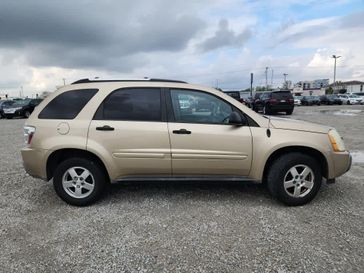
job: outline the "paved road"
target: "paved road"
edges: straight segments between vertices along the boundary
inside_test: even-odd
[[[364,209],[364,140],[364,107],[360,106],[298,107],[291,118],[302,119],[335,126],[344,137],[347,147],[355,153],[355,162],[350,172],[338,179],[335,185],[324,185],[316,199],[304,207],[286,207],[273,200],[261,185],[230,183],[134,183],[113,186],[111,191],[102,201],[91,207],[79,208],[69,206],[60,200],[53,191],[52,185],[27,176],[22,168],[19,150],[22,146],[22,127],[24,120],[0,120],[0,272],[203,272],[364,272]]]

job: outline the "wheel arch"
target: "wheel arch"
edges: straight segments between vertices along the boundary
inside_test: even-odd
[[[53,176],[55,170],[58,165],[65,160],[69,158],[75,157],[79,157],[88,159],[96,163],[101,167],[107,178],[110,182],[110,176],[105,164],[98,156],[91,152],[86,150],[74,148],[64,148],[66,149],[61,149],[54,151],[49,155],[47,159],[46,168],[47,180],[50,180]]]
[[[283,147],[276,150],[272,153],[270,155],[266,161],[264,168],[262,182],[265,183],[266,181],[267,174],[272,163],[279,157],[285,154],[296,152],[297,152],[312,156],[314,158],[319,162],[321,171],[322,171],[322,176],[326,178],[328,177],[328,168],[329,168],[327,160],[324,154],[322,153],[318,150],[314,148],[305,146],[290,146],[286,147]]]

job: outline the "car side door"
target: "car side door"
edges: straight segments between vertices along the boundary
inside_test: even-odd
[[[173,175],[214,175],[247,176],[251,168],[252,154],[252,138],[249,126],[241,126],[229,124],[229,116],[234,111],[239,111],[230,104],[224,100],[210,93],[198,90],[178,89],[170,89],[167,96],[168,122],[168,126],[171,144],[172,166]]]
[[[170,144],[165,112],[165,108],[164,97],[160,88],[139,87],[137,88],[124,88],[118,89],[110,93],[104,100],[99,107],[90,125],[87,147],[88,150],[100,153],[102,158],[105,158],[113,171],[113,175],[116,179],[129,176],[152,175],[171,175],[171,167]]]

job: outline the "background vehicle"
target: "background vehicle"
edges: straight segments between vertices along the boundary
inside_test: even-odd
[[[241,95],[239,91],[225,91],[223,92],[237,100],[238,101],[242,103],[245,103],[245,101],[243,97],[241,97]]]
[[[288,115],[291,115],[293,111],[294,107],[294,100],[291,92],[289,91],[274,91],[270,92],[266,92],[261,95],[259,99],[260,100],[255,101],[255,110],[257,111],[261,111],[265,114],[273,114],[279,112],[284,112]]]
[[[259,103],[260,98],[264,92],[257,92],[253,95],[255,96],[252,98],[250,105],[251,103],[251,108],[255,111],[257,112],[258,111],[256,107],[256,103],[258,102]]]
[[[339,94],[338,96],[341,100],[343,104],[351,105],[352,104],[361,104],[363,103],[363,99],[360,97],[356,95],[348,94]]]
[[[28,118],[34,110],[34,108],[43,100],[41,99],[24,99],[22,100],[18,100],[13,103],[13,104],[5,106],[3,110],[4,114],[4,116],[8,119],[10,119],[14,117],[23,117]]]
[[[48,181],[52,179],[56,193],[68,203],[81,206],[91,204],[99,198],[108,182],[145,179],[159,180],[198,179],[255,181],[266,182],[269,190],[274,197],[288,205],[302,205],[312,200],[319,190],[323,177],[331,180],[347,171],[350,167],[350,154],[346,150],[342,139],[334,129],[325,126],[279,118],[267,117],[256,113],[229,96],[215,89],[171,80],[150,79],[138,81],[100,81],[80,80],[71,85],[62,87],[45,99],[44,103],[37,107],[26,122],[24,129],[26,147],[22,149],[24,167],[29,174]],[[290,93],[280,91],[263,94],[293,108],[293,99]]]
[[[352,94],[360,97],[364,99],[364,92],[355,92],[357,93],[352,93]]]
[[[320,97],[320,103],[322,104],[331,105],[338,104],[336,105],[341,105],[342,103],[341,99],[336,95],[332,94],[328,95],[324,95]]]
[[[318,96],[303,96],[302,101],[301,99],[301,104],[306,106],[319,105],[321,104],[320,99]]]
[[[0,100],[0,118],[5,118],[5,116],[3,112],[3,108],[6,107],[10,106],[15,102],[12,100]]]
[[[304,97],[300,96],[294,96],[294,105],[299,106],[301,105],[301,99]]]

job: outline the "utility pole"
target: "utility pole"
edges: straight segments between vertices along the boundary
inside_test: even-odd
[[[332,55],[332,58],[334,58],[334,89],[335,91],[336,83],[336,63],[337,59],[341,57],[342,56]]]
[[[265,88],[267,92],[268,88],[268,66],[267,68],[266,66],[265,71],[266,85],[265,83],[266,88]]]
[[[289,74],[285,73],[283,74],[284,78],[284,87],[288,89],[286,78],[288,75]]]
[[[274,71],[272,67],[271,72],[271,85],[273,89],[273,79]]]
[[[250,95],[252,98],[252,92],[253,88],[252,90],[253,80],[253,73],[249,74],[251,75],[250,84]]]
[[[66,79],[65,78],[61,79],[63,80],[63,84],[65,87],[66,83],[65,84]]]
[[[218,79],[216,79],[216,89],[218,89],[218,83],[219,85],[218,80]]]

